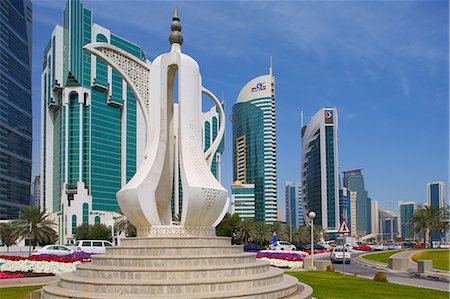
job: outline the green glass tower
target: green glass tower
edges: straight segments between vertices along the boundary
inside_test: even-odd
[[[261,222],[272,223],[277,221],[277,188],[276,181],[277,177],[276,144],[275,103],[275,88],[274,79],[270,71],[270,75],[265,75],[255,78],[247,83],[241,91],[233,108],[232,116],[233,132],[233,185],[254,185],[254,211],[255,215],[254,219]],[[232,187],[233,192],[240,190]],[[236,211],[240,210],[236,207]]]
[[[84,7],[79,0],[69,0],[63,14],[63,26],[56,26],[44,54],[43,68],[41,78],[41,141],[41,207],[53,213],[58,223],[60,242],[71,241],[73,230],[82,223],[99,223],[112,224],[115,212],[118,208],[116,193],[135,174],[137,162],[140,158],[137,152],[141,145],[137,136],[141,134],[138,124],[142,116],[133,94],[127,85],[113,69],[100,60],[83,50],[83,46],[92,42],[100,42],[109,43],[127,51],[141,59],[145,59],[142,48],[112,33],[107,29],[92,22],[92,12]]]

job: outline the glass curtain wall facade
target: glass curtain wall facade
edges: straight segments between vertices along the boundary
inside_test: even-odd
[[[286,212],[286,222],[292,227],[296,229],[300,226],[305,225],[304,219],[301,183],[299,182],[286,182],[285,187]]]
[[[301,169],[302,181],[303,203],[305,223],[307,223],[306,215],[309,211],[313,211],[317,214],[314,223],[321,226],[326,230],[337,230],[340,224],[339,201],[338,153],[338,117],[336,108],[322,108],[311,118],[308,124],[303,127],[301,132],[302,144],[302,156]]]
[[[111,225],[118,206],[116,199],[116,192],[129,181],[136,171],[137,157],[137,142],[139,131],[137,124],[141,112],[137,110],[136,99],[127,85],[114,70],[82,49],[83,46],[92,42],[107,42],[131,53],[141,59],[145,59],[142,49],[138,46],[115,35],[107,29],[92,22],[92,12],[84,7],[78,0],[69,0],[63,14],[63,26],[56,26],[45,50],[41,82],[41,141],[41,207],[53,213],[58,222],[59,242],[66,242],[72,238],[72,233],[76,226],[97,221]]]
[[[366,235],[370,233],[371,227],[370,200],[368,200],[368,193],[365,189],[364,180],[362,173],[362,169],[353,169],[355,170],[344,171],[344,176],[343,185],[349,190],[357,193],[356,196],[356,234],[360,236]]]
[[[255,220],[261,222],[272,223],[277,221],[277,187],[276,183],[277,175],[276,146],[275,96],[275,85],[273,76],[270,71],[270,74],[257,77],[246,84],[241,91],[233,108],[232,116],[233,134],[233,182],[239,181],[242,184],[254,184],[255,202]]]
[[[0,61],[0,182],[0,219],[13,219],[17,218],[20,208],[30,205],[31,179],[32,153],[32,112],[31,89],[31,71],[32,59],[31,55],[32,19],[32,8],[31,1],[23,0],[1,0],[0,5]]]
[[[445,186],[444,182],[440,181],[436,181],[438,182],[432,182],[427,184],[427,202],[428,206],[433,207],[438,209],[441,208],[445,207],[445,201],[444,197],[445,191]],[[432,231],[431,235],[432,241],[440,241],[443,237],[444,236],[437,232]]]
[[[399,202],[398,207],[398,224],[399,226],[398,231],[400,235],[403,240],[414,240],[414,233],[413,228],[414,224],[412,218],[415,211],[416,203],[414,202]]]

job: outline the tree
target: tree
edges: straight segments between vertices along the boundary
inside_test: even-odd
[[[16,238],[14,238],[14,229],[13,225],[9,222],[4,222],[6,223],[0,223],[0,239],[3,245],[5,245],[7,248],[7,252],[9,252],[9,247],[15,244],[16,244]]]
[[[412,219],[413,223],[413,231],[417,233],[423,233],[423,238],[424,242],[431,239],[431,234],[433,231],[437,232],[442,233],[449,229],[448,217],[448,208],[438,208],[430,206],[424,206],[423,208],[417,209],[413,215]],[[429,239],[426,237],[430,237]]]
[[[239,224],[241,223],[241,219],[239,215],[235,213],[231,215],[228,212],[223,219],[216,228],[216,235],[219,236],[226,236],[234,238],[235,237],[238,230]]]
[[[294,232],[293,237],[295,241],[300,243],[303,244],[310,244],[311,242],[311,230],[310,226],[304,225],[302,226],[301,226]],[[320,235],[321,227],[319,226],[314,225],[314,233],[313,231],[314,237],[314,243],[320,241]]]
[[[272,225],[272,231],[275,231],[277,234],[279,240],[289,240],[290,238],[290,230],[289,225],[281,223],[282,222],[274,222]]]
[[[48,215],[45,210],[41,211],[38,207],[25,207],[20,210],[18,219],[11,222],[14,228],[13,237],[17,239],[29,239],[30,248],[29,253],[31,253],[31,246],[43,245],[55,243],[58,239],[57,234],[54,228],[57,224],[52,220],[48,219]]]
[[[130,237],[136,237],[137,233],[137,230],[135,226],[129,221],[127,217],[120,213],[121,215],[117,217],[114,224],[115,226],[115,231],[119,234],[123,232],[125,233],[125,236]]]
[[[100,223],[99,223],[92,225],[87,223],[83,223],[75,229],[74,234],[75,239],[80,240],[106,240],[111,241],[111,229],[105,225]]]
[[[272,231],[270,225],[267,224],[262,222],[255,222],[254,228],[255,232],[255,240],[259,245],[263,246],[268,244],[271,240],[272,235]]]
[[[245,242],[243,243],[247,243],[255,238],[255,221],[252,219],[251,219],[240,222],[238,226],[238,230],[236,236],[238,240]]]

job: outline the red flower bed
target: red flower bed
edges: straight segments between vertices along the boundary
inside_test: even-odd
[[[26,260],[35,261],[43,261],[52,262],[50,261],[65,263],[72,263],[78,261],[82,262],[82,263],[86,262],[90,262],[90,259],[69,258],[60,257],[54,256],[32,256],[28,257],[14,256],[8,256],[2,255],[0,258],[1,259],[9,260],[14,261]]]
[[[9,274],[2,272],[0,272],[0,279],[8,279],[17,278],[21,278],[26,277],[22,274]]]

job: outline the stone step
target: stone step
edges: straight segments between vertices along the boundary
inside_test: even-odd
[[[218,292],[227,292],[239,290],[256,289],[267,286],[281,284],[285,278],[281,269],[271,267],[268,271],[260,274],[237,277],[217,277],[198,280],[174,280],[165,282],[163,286],[160,280],[110,279],[93,279],[78,276],[76,273],[66,273],[61,275],[58,285],[63,288],[73,290],[81,290],[86,292],[116,294],[130,294],[167,295],[167,296],[180,294],[191,295],[201,293],[210,293],[213,298],[213,293]]]
[[[224,246],[231,245],[231,238],[227,237],[174,237],[170,238],[164,237],[159,238],[155,237],[150,238],[132,237],[125,238],[121,239],[121,246],[140,246],[144,247],[151,246],[170,246],[189,247],[194,244],[200,246]]]
[[[210,293],[209,292],[205,293],[185,294],[183,293],[167,295],[152,295],[151,299],[192,299],[221,298],[237,298],[268,299],[289,297],[289,299],[297,299],[308,298],[312,294],[308,293],[304,294],[299,288],[297,279],[291,276],[286,276],[285,274],[283,281],[276,285],[265,286],[259,287],[256,292],[254,289],[234,290]],[[90,293],[83,291],[75,291],[62,288],[56,284],[50,284],[43,287],[43,299],[60,299],[64,298],[83,299],[111,299],[111,294],[99,293]],[[114,299],[146,299],[150,298],[149,294],[114,294]]]
[[[202,255],[180,256],[130,256],[98,255],[92,257],[92,263],[96,265],[123,267],[171,267],[177,266],[184,267],[209,266],[218,265],[238,265],[252,263],[255,261],[256,253],[249,253],[244,252],[237,254],[213,255]]]
[[[156,280],[161,280],[161,283],[165,283],[169,280],[187,280],[204,279],[216,277],[236,277],[260,274],[269,271],[269,263],[262,260],[257,260],[252,263],[237,265],[225,265],[203,266],[189,267],[189,268],[177,266],[175,267],[155,267],[151,268],[104,266],[87,263],[78,265],[77,269],[77,273],[80,277],[84,277],[94,279],[113,279]]]
[[[154,245],[150,247],[131,247],[127,246],[113,247],[108,247],[105,255],[119,255],[124,257],[129,256],[157,256],[161,255],[168,256],[191,255],[207,255],[230,254],[235,254],[243,252],[243,245],[223,245],[217,246],[197,245],[197,244],[185,247],[180,247],[177,245],[173,244],[169,246]]]

